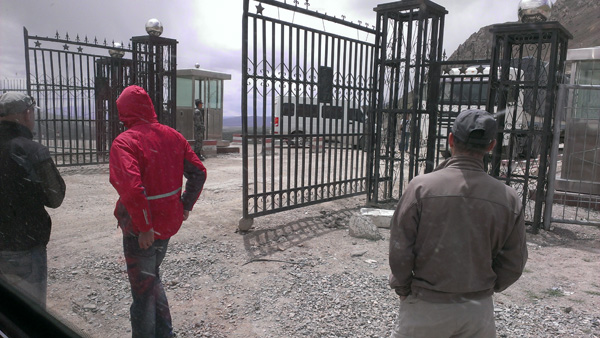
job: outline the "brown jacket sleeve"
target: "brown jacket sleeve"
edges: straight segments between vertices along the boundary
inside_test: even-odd
[[[524,214],[522,209],[512,230],[502,248],[493,260],[492,267],[497,276],[494,288],[494,292],[501,292],[518,280],[524,269],[528,256],[525,231]]]
[[[389,279],[390,287],[395,289],[396,293],[402,296],[406,296],[410,294],[415,256],[413,250],[417,235],[417,230],[419,219],[418,202],[416,201],[414,191],[407,188],[400,201],[391,221],[390,230],[389,263],[391,270],[391,274]]]

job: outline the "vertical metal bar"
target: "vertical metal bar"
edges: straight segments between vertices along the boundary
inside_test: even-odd
[[[88,100],[87,99],[88,125],[89,126],[88,131],[90,139],[89,138],[90,156],[90,162],[94,163],[93,151],[94,147],[92,143],[93,143],[92,121],[92,100],[95,99],[95,95],[92,95],[91,87],[92,87],[91,83],[90,68],[94,63],[90,64],[90,56],[86,54],[86,66],[87,88],[87,94]]]
[[[58,52],[57,55],[58,77],[59,76],[58,82],[59,94],[59,108],[61,128],[61,142],[62,158],[63,164],[67,164],[66,157],[67,154],[65,152],[66,148],[65,135],[66,134],[65,129],[64,109],[64,104],[63,100],[64,90],[62,82],[63,77],[62,73],[61,52]]]
[[[415,73],[414,78],[414,85],[413,90],[416,91],[416,95],[413,95],[413,106],[412,111],[413,117],[411,120],[411,148],[415,155],[411,157],[411,161],[414,157],[413,165],[414,163],[414,177],[419,174],[418,167],[419,163],[420,143],[420,131],[418,127],[420,124],[421,117],[417,110],[419,106],[418,98],[421,96],[420,87],[419,85],[422,77],[421,71],[422,72],[423,57],[422,53],[423,35],[424,26],[423,28],[424,14],[423,9],[419,9],[417,16],[417,42],[414,69]]]
[[[544,193],[550,195],[550,191],[545,191],[546,185],[547,163],[549,136],[552,124],[552,119],[555,112],[553,110],[555,102],[557,83],[557,71],[556,66],[558,62],[557,57],[559,53],[558,46],[559,48],[558,33],[554,31],[549,41],[551,49],[550,54],[550,61],[546,86],[546,100],[544,110],[545,110],[542,134],[540,154],[540,162],[538,168],[538,173],[536,197],[533,225],[536,230],[539,228],[542,216],[542,211],[544,200]],[[541,62],[537,62],[540,64],[538,70],[541,66]],[[555,121],[555,124],[560,124]]]
[[[340,191],[342,195],[347,193],[347,175],[348,157],[349,149],[348,151],[345,140],[349,137],[344,137],[350,130],[345,126],[349,126],[349,115],[342,113],[340,137],[340,170],[339,179],[344,181],[340,185],[339,183]],[[349,112],[350,108],[350,101],[348,83],[348,77],[351,73],[347,68],[347,51],[348,47],[347,40],[343,39],[343,50],[341,59],[342,61],[342,70],[341,74],[343,79],[341,88],[342,92],[342,112]],[[346,170],[343,169],[345,165]]]
[[[323,150],[316,153],[315,160],[315,184],[317,187],[315,190],[315,194],[316,198],[323,197],[323,184],[322,184],[324,177],[323,173],[324,165],[324,152],[325,148],[324,144],[325,140],[323,136],[323,141],[321,141],[321,138],[324,134],[324,127],[325,129],[322,110],[321,110],[320,114],[317,119],[317,126],[316,126],[318,134],[317,143],[317,149],[319,149],[320,141],[324,143],[322,144]],[[320,66],[322,61],[322,39],[323,35],[320,33],[318,33],[318,40],[316,54],[317,52],[317,65],[315,66]],[[319,176],[319,169],[321,169],[321,176]],[[320,163],[319,161],[320,156],[322,161]],[[318,73],[317,76],[321,76]]]
[[[429,123],[427,145],[427,152],[425,173],[433,171],[435,165],[436,149],[435,143],[437,138],[436,131],[436,127],[438,123],[438,105],[440,82],[441,69],[440,65],[441,53],[442,46],[440,42],[443,38],[443,32],[440,28],[443,24],[443,17],[434,16],[432,26],[431,48],[430,59],[429,78],[427,82],[429,83],[427,97],[426,109],[429,116]]]
[[[557,108],[555,112],[555,116],[553,128],[553,133],[550,160],[550,165],[548,173],[548,181],[543,221],[543,226],[545,230],[549,230],[551,225],[553,204],[554,199],[558,157],[560,138],[560,127],[562,122],[565,118],[566,98],[567,86],[560,83],[557,104]]]
[[[346,180],[350,180],[348,184],[351,193],[358,192],[355,188],[356,181],[353,180],[357,178],[357,162],[360,150],[359,147],[359,141],[360,137],[359,132],[359,124],[357,119],[360,119],[360,114],[354,118],[351,124],[352,128],[348,127],[349,135],[349,144],[347,149],[350,153],[350,159],[347,163],[346,168]],[[360,98],[359,79],[358,69],[357,66],[359,43],[351,41],[349,45],[349,54],[351,58],[349,61],[348,71],[351,76],[351,87],[349,91],[349,96],[351,96],[349,109],[360,109],[359,96]],[[352,116],[354,117],[357,111],[354,111]],[[350,123],[350,118],[348,122]]]
[[[306,113],[310,104],[306,102],[306,98],[301,97],[300,84],[300,67],[301,63],[300,58],[300,28],[296,26],[295,31],[296,40],[295,59],[295,79],[294,83],[296,91],[295,90],[296,101],[298,102],[303,101],[306,108],[304,111],[302,118],[302,125],[304,125],[306,120]],[[299,189],[298,180],[299,154],[300,144],[304,145],[303,140],[302,142],[298,140],[294,149],[294,154],[295,158],[294,163],[294,182],[293,187],[294,201],[294,205],[298,204],[298,197]],[[299,126],[300,117],[298,113],[296,116],[296,126]],[[298,137],[305,137],[302,135]]]
[[[373,205],[379,201],[379,182],[380,174],[379,170],[380,152],[380,144],[381,138],[380,133],[376,132],[376,126],[381,126],[381,108],[383,99],[382,94],[382,89],[384,84],[383,65],[385,40],[387,37],[387,30],[384,23],[387,22],[387,13],[382,14],[377,12],[375,47],[373,55],[373,88],[371,92],[371,96],[369,120],[369,135],[373,135],[369,139],[368,147],[370,155],[367,158],[367,167],[369,171],[367,178],[367,183],[369,191],[368,196],[368,202]]]
[[[242,157],[243,173],[242,177],[243,183],[243,187],[242,191],[243,197],[243,218],[249,218],[249,213],[248,206],[249,200],[248,191],[249,187],[248,176],[248,169],[249,165],[248,160],[248,142],[247,138],[248,130],[247,118],[248,108],[248,59],[248,14],[249,0],[244,0],[243,5],[242,32],[242,72],[241,95],[242,125]],[[134,47],[134,61],[137,51]]]
[[[285,84],[285,26],[283,23],[279,25],[281,29],[280,36],[281,43],[280,46],[280,82],[281,91],[280,100],[280,119],[279,123],[280,125],[280,129],[279,134],[282,135],[285,131],[284,118],[284,112]],[[283,136],[280,140],[280,144],[279,146],[280,150],[279,163],[279,179],[279,206],[281,207],[284,205],[283,200],[283,189],[284,151],[283,145],[284,141]],[[289,156],[289,151],[286,151],[286,156]],[[289,121],[289,117],[287,117],[285,122]],[[289,145],[289,138],[288,140],[286,146]]]
[[[258,21],[256,17],[253,17],[253,31],[252,56],[254,63],[252,76],[253,82],[252,92],[253,97],[252,114],[252,132],[251,136],[253,143],[253,196],[253,207],[256,213],[258,210],[258,190],[259,192],[258,183],[258,148],[257,141],[258,143],[257,134],[258,92],[257,70],[258,66],[258,25]],[[208,92],[210,93],[210,88],[212,84],[209,82]]]
[[[31,96],[31,82],[29,77],[30,71],[30,66],[29,47],[28,43],[29,39],[28,31],[24,26],[23,29],[24,38],[25,58],[26,76],[27,94]]]
[[[73,106],[74,121],[75,133],[75,163],[80,165],[79,160],[80,151],[79,140],[78,110],[77,101],[77,85],[75,60],[75,56],[72,52],[71,54],[72,72],[73,76],[72,93],[72,99],[69,104]]]
[[[39,64],[37,56],[38,52],[37,48],[33,48],[34,62],[34,67],[35,73],[26,75],[29,78],[34,77],[34,84],[32,84],[32,87],[36,87],[28,94],[34,97],[36,102],[40,102],[39,92],[40,90],[39,76],[38,73],[39,72],[38,65]],[[41,117],[36,113],[35,119],[37,120],[36,126],[37,128],[37,135],[34,136],[40,143],[45,144],[42,140],[41,125]],[[35,93],[32,92],[35,91]]]
[[[266,126],[267,104],[267,83],[268,79],[267,64],[267,46],[266,21],[261,19],[262,35],[262,59],[263,67],[262,74],[263,72],[262,101],[262,126],[261,139],[260,137],[262,148],[261,160],[262,166],[261,170],[262,172],[262,195],[263,201],[262,205],[263,211],[267,210],[267,177],[266,175],[267,171],[266,136],[266,132],[267,124]]]
[[[270,190],[272,195],[271,199],[270,210],[276,210],[275,179],[275,172],[276,168],[275,157],[276,159],[275,150],[275,144],[277,139],[281,143],[281,139],[275,138],[275,125],[274,121],[275,117],[275,104],[277,92],[276,88],[277,86],[277,82],[275,73],[276,69],[276,26],[275,22],[271,22],[271,65],[270,69],[271,73],[270,80],[272,85],[271,106],[271,165],[270,169],[271,177],[270,176],[271,181]],[[282,101],[280,97],[280,108],[282,103]],[[279,156],[281,159],[281,150]],[[278,118],[281,119],[281,114]]]
[[[79,90],[81,92],[80,99],[81,108],[80,106],[82,122],[82,154],[84,163],[90,163],[87,159],[88,154],[87,153],[86,130],[85,102],[85,90],[83,72],[83,58],[81,54],[78,54],[79,74],[79,81],[80,85]]]
[[[46,62],[45,54],[42,50],[42,66],[44,89],[44,100],[43,107],[44,111],[45,131],[46,146],[50,149],[51,146],[50,141],[49,125],[48,120],[49,122],[48,107],[48,85],[47,81]]]
[[[49,51],[50,65],[51,78],[52,96],[52,109],[53,115],[52,120],[54,133],[53,137],[54,147],[54,158],[56,163],[59,164],[58,157],[58,146],[57,131],[58,129],[56,123],[56,87],[55,83],[54,62],[53,53]]]
[[[417,62],[419,60],[414,59],[415,66],[411,65],[413,54],[412,42],[413,41],[414,13],[412,9],[407,20],[406,47],[405,57],[406,59],[406,64],[404,74],[404,87],[405,96],[408,97],[410,87],[411,75],[411,68],[415,67]],[[417,169],[417,162],[414,160],[417,155],[418,135],[416,135],[416,120],[417,118],[414,105],[410,111],[411,119],[409,128],[411,135],[409,149],[410,153],[409,160],[409,182],[416,175]],[[417,72],[415,68],[415,78]],[[416,82],[416,78],[412,80]],[[414,91],[414,84],[413,89]]]
[[[298,119],[299,103],[300,103],[298,99],[292,100],[293,88],[292,76],[293,68],[293,62],[292,58],[293,48],[293,30],[292,26],[288,26],[289,45],[287,53],[289,74],[288,74],[288,102],[290,103],[294,102],[294,114],[292,118],[296,119],[296,126]],[[291,161],[291,155],[293,151],[289,146],[287,152],[287,169],[286,173],[287,177],[287,196],[286,205],[290,207],[291,199],[291,179],[292,181],[291,174],[292,170]],[[291,118],[288,118],[288,126],[287,130],[288,138],[288,147],[291,143],[290,142],[292,139],[290,134],[292,133],[291,126]]]
[[[395,111],[391,112],[393,120],[387,130],[394,133],[387,135],[392,138],[388,142],[389,152],[395,162],[396,152],[396,146],[397,122],[401,109],[403,110],[407,108],[406,102],[409,96],[400,97],[400,86],[401,70],[400,63],[402,59],[402,42],[403,22],[394,19],[393,44],[391,49],[393,54],[392,58],[398,60],[394,65],[390,72],[392,78],[390,86],[393,95],[390,95],[391,103],[391,108]],[[390,179],[386,189],[389,191],[388,195],[392,197],[394,188],[394,163],[392,162]],[[399,191],[401,194],[404,175],[403,165],[400,166],[398,183],[399,187]],[[400,149],[400,161],[403,163],[405,154],[404,149]],[[403,119],[403,127],[406,123],[406,112],[399,116]],[[402,98],[402,102],[398,101]],[[404,135],[399,136],[404,138]]]
[[[320,134],[314,127],[315,118],[311,118],[310,123],[310,132],[311,136],[309,153],[308,174],[308,184],[309,188],[308,199],[309,202],[317,198],[317,181],[313,182],[313,164],[317,169],[317,166],[312,159],[318,160],[318,146]],[[309,78],[310,98],[312,102],[315,97],[314,88],[315,70],[319,66],[315,64],[315,32],[311,30],[310,41],[310,74]],[[316,119],[317,127],[321,116],[320,104],[317,99],[317,114]],[[307,72],[306,65],[307,60],[305,58],[305,72]],[[317,146],[315,147],[315,142]]]
[[[306,144],[309,144],[309,156],[312,156],[312,152],[310,148],[312,145],[312,128],[306,132],[307,130],[306,115],[303,119],[305,134],[309,134],[302,144],[302,165],[301,163],[302,170],[300,186],[301,202],[305,204],[305,194],[306,188],[305,179],[308,173],[310,173],[310,166],[307,171],[306,164]],[[302,64],[302,96],[308,99],[310,104],[309,114],[310,118],[310,126],[312,126],[313,116],[313,97],[308,95],[306,86],[308,81],[307,76],[308,71],[307,68],[307,30],[303,29],[303,55],[302,62],[298,59],[298,69]],[[317,113],[318,111],[318,101],[317,103]],[[300,34],[297,39],[300,40]],[[297,44],[301,44],[299,40]],[[300,77],[296,79],[300,81]]]
[[[490,70],[490,80],[489,93],[486,108],[487,111],[494,111],[494,103],[497,96],[498,102],[497,108],[499,112],[506,109],[506,102],[507,90],[503,84],[502,79],[508,79],[509,65],[508,61],[510,58],[512,45],[509,43],[507,35],[498,35],[495,36],[492,46],[492,60]],[[492,175],[496,177],[500,177],[501,160],[503,137],[505,126],[505,115],[501,114],[497,117],[498,127],[498,134],[496,139],[497,143],[494,149],[492,157]],[[502,74],[497,74],[500,67]],[[499,55],[502,51],[502,56]]]
[[[332,163],[333,169],[332,177],[330,176],[329,182],[333,184],[331,186],[333,190],[332,195],[333,197],[337,196],[337,190],[338,186],[337,181],[338,157],[338,143],[336,139],[339,133],[339,127],[338,127],[340,123],[338,119],[332,117],[331,121],[333,126],[331,130],[332,131],[333,143],[334,147],[333,162],[331,162],[331,153],[330,156],[330,163]],[[334,87],[334,101],[336,102],[336,106],[340,104],[341,99],[343,105],[343,99],[344,98],[340,99],[340,81],[341,83],[340,78],[342,70],[340,68],[340,59],[341,49],[340,38],[333,37],[332,46],[335,50],[335,54],[332,54],[331,62],[335,71],[336,71],[337,75],[336,85]]]
[[[330,171],[331,165],[330,161],[331,147],[331,140],[327,141],[327,146],[324,146],[325,151],[321,153],[321,181],[323,182],[321,190],[321,195],[323,199],[325,196],[329,197],[330,181]],[[329,59],[328,55],[330,51],[329,50],[329,35],[324,35],[325,42],[324,45],[324,52],[322,58],[323,63],[324,61],[324,66],[329,66]],[[331,120],[328,124],[324,119],[323,122],[323,131],[326,135],[327,125],[329,125],[329,134],[331,130]],[[327,154],[329,160],[326,164],[325,154]],[[319,60],[319,64],[321,64],[321,54],[320,52]],[[321,46],[321,37],[320,39],[319,46]],[[327,175],[325,172],[325,168],[327,168]],[[319,50],[321,51],[321,47]]]

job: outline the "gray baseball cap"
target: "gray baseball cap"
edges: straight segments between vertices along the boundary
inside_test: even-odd
[[[457,117],[453,125],[452,130],[454,137],[463,143],[467,143],[481,145],[488,145],[495,139],[497,130],[497,123],[493,116],[486,111],[477,109],[469,109],[461,112]],[[484,132],[472,135],[472,132],[480,130]]]
[[[31,107],[35,106],[35,100],[30,96],[24,93],[20,92],[6,92],[0,96],[0,117],[2,117],[14,114],[18,114],[23,112],[27,109]]]

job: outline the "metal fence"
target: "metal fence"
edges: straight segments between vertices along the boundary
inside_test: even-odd
[[[362,194],[366,191],[367,156],[364,151],[366,139],[365,118],[370,96],[374,45],[374,29],[316,12],[280,1],[260,0],[255,12],[250,12],[250,1],[244,1],[242,71],[243,69],[242,95],[243,151],[244,166],[243,181],[244,219],[248,220],[258,216],[340,198]]]
[[[176,40],[155,36],[132,37],[133,47],[122,48],[123,44],[78,37],[60,36],[58,31],[54,37],[33,36],[24,28],[27,91],[34,97],[40,109],[36,118],[37,123],[34,133],[37,140],[48,147],[57,165],[62,166],[107,163],[109,150],[113,140],[124,128],[119,121],[115,100],[126,86],[136,84],[144,88],[152,99],[158,119],[162,123],[175,128],[176,56]]]
[[[6,78],[1,80],[0,81],[0,94],[11,91],[23,92],[27,92],[27,84],[26,79],[22,78],[16,79],[12,79]]]
[[[115,49],[110,42],[77,37],[73,38],[66,34],[63,38],[58,33],[53,37],[31,36],[24,27],[25,52],[27,79],[27,86],[40,108],[36,119],[35,136],[38,141],[48,147],[57,165],[62,166],[107,163],[109,143],[115,135],[115,131],[109,128],[114,124],[103,121],[114,121],[115,117],[108,114],[106,109],[98,110],[97,101],[103,86],[96,86],[97,65],[110,59],[109,50]],[[115,48],[125,53],[130,49]],[[113,100],[117,95],[108,95]]]
[[[555,125],[554,134],[554,142],[552,146],[551,165],[549,172],[549,177],[547,205],[544,221],[544,226],[547,230],[552,222],[591,225],[600,225],[600,85],[560,85],[557,108],[558,120],[563,123]],[[560,136],[562,127],[564,127],[564,142],[561,148]]]

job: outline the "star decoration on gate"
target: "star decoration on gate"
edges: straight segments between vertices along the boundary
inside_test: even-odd
[[[69,45],[65,44],[63,46],[64,50],[68,50],[69,49]]]
[[[263,8],[261,3],[258,3],[260,4],[256,6],[257,14],[263,15],[263,14],[264,6]]]

